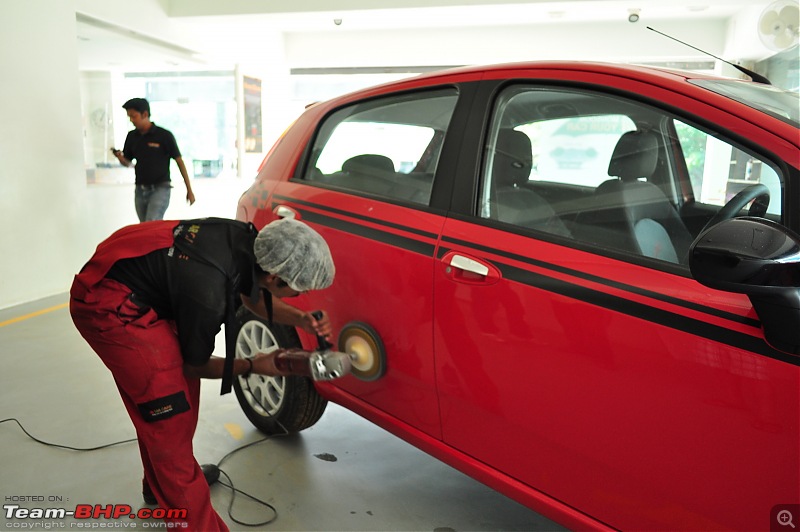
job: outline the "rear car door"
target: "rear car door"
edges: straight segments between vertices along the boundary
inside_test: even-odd
[[[471,159],[478,182],[472,187],[470,171],[460,173],[451,216],[445,223],[434,278],[434,346],[444,442],[532,488],[527,503],[537,509],[540,498],[559,501],[618,529],[765,529],[773,506],[797,501],[800,494],[798,357],[775,350],[765,342],[760,324],[747,296],[711,290],[693,280],[688,268],[688,247],[711,215],[741,188],[763,181],[771,193],[767,218],[783,221],[787,181],[797,179],[797,169],[780,160],[797,150],[758,126],[648,84],[587,74],[577,83],[485,82],[476,107],[474,145],[465,144],[461,164]],[[640,95],[657,95],[671,106]]]
[[[381,365],[388,369],[378,385],[355,378],[338,380],[334,385],[345,392],[348,401],[360,401],[439,439],[440,427],[435,387],[431,330],[434,252],[444,216],[430,207],[443,149],[464,92],[452,85],[368,98],[333,110],[321,120],[293,179],[279,183],[272,194],[272,216],[292,216],[311,224],[324,236],[332,251],[337,272],[334,286],[319,293],[308,294],[316,307],[328,309],[336,332],[352,324],[364,324],[378,336],[387,359]]]

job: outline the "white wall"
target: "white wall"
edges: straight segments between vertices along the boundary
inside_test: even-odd
[[[0,308],[66,291],[74,274],[81,266],[96,245],[97,236],[113,224],[119,224],[125,216],[112,207],[114,193],[88,194],[83,164],[82,130],[75,30],[75,12],[70,1],[26,0],[4,0],[0,5],[0,19],[5,20],[0,36],[0,112],[4,124],[0,131],[0,245]]]
[[[293,67],[431,65],[464,65],[516,61],[545,60],[599,60],[629,62],[651,61],[655,58],[670,60],[697,59],[698,53],[649,30],[643,24],[618,23],[493,27],[477,31],[473,28],[451,28],[436,30],[373,31],[351,32],[337,36],[331,32],[293,33],[286,35],[287,60]],[[698,22],[663,22],[657,29],[666,33],[691,39],[692,44],[715,54],[721,54],[725,39],[726,25],[720,20]]]
[[[0,114],[4,118],[0,132],[0,292],[0,309],[68,291],[74,275],[91,255],[99,242],[118,228],[137,221],[133,204],[133,187],[129,185],[87,185],[83,141],[86,125],[82,118],[82,105],[102,99],[97,93],[82,96],[81,84],[96,85],[97,77],[90,83],[78,73],[75,10],[122,25],[136,27],[151,34],[165,31],[168,26],[160,0],[138,0],[132,3],[121,0],[1,0],[0,19],[5,21],[0,37]],[[195,183],[197,202],[191,209],[184,202],[185,188],[176,171],[172,201],[165,217],[183,218],[215,215],[233,217],[236,211],[236,200],[246,186],[243,181],[232,183],[217,182]]]
[[[98,242],[116,228],[136,221],[133,209],[131,188],[91,186],[86,185],[80,82],[78,69],[75,24],[76,5],[70,0],[3,0],[0,4],[0,19],[5,21],[0,37],[0,112],[4,124],[0,131],[0,251],[0,308],[6,307],[67,291],[75,274],[91,254]]]

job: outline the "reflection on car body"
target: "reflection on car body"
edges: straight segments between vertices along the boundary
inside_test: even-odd
[[[775,505],[800,503],[800,338],[800,258],[790,252],[765,254],[748,251],[739,235],[763,233],[791,251],[800,237],[800,156],[797,96],[756,84],[651,68],[604,64],[547,62],[468,68],[430,74],[369,89],[311,106],[273,148],[252,187],[240,199],[238,217],[260,226],[288,213],[314,226],[329,241],[338,271],[332,288],[304,296],[309,307],[327,308],[337,331],[367,327],[380,339],[359,344],[382,369],[367,380],[352,376],[311,388],[288,382],[271,415],[298,431],[314,423],[325,407],[316,398],[310,415],[296,396],[319,397],[340,403],[429,453],[570,528],[665,529],[764,529]],[[242,394],[242,408],[262,431],[277,430],[252,396]],[[269,343],[314,345],[314,339],[279,329]],[[594,123],[594,130],[565,141],[564,130]],[[748,263],[765,275],[748,278]]]

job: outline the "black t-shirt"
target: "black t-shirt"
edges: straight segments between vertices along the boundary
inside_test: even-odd
[[[160,318],[175,320],[179,342],[184,361],[191,365],[204,365],[215,349],[215,338],[222,324],[229,320],[241,303],[239,294],[251,295],[255,287],[255,261],[253,243],[257,232],[251,224],[229,220],[211,218],[182,221],[175,229],[175,246],[158,250],[143,256],[119,260],[106,275],[132,288],[134,302],[141,306],[153,308]]]
[[[129,160],[136,161],[135,169],[136,185],[152,185],[170,182],[170,160],[181,156],[175,137],[170,131],[160,127],[153,123],[148,131],[144,135],[135,129],[128,132],[123,149],[124,156]]]

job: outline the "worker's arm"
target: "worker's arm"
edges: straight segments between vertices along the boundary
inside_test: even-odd
[[[251,359],[246,359],[238,358],[234,359],[233,375],[236,376],[246,374],[250,372],[270,376],[283,375],[276,367],[274,361],[275,355],[284,350],[277,350],[270,353],[260,353]],[[216,379],[222,378],[223,374],[225,359],[220,357],[211,357],[206,364],[199,366],[193,366],[188,364],[184,364],[183,369],[186,376],[195,378]]]
[[[272,320],[281,324],[300,328],[309,333],[320,336],[330,341],[332,333],[332,327],[326,311],[322,311],[322,317],[318,320],[309,312],[304,311],[285,302],[279,298],[272,296],[272,307],[273,313]],[[252,303],[246,296],[242,296],[242,303],[252,312],[263,319],[268,320],[269,318],[263,299],[263,290],[257,303]]]
[[[191,205],[195,202],[195,197],[191,185],[188,173],[184,162],[182,157],[176,157],[175,160],[182,176],[184,181],[187,192],[186,197],[187,202]]]

